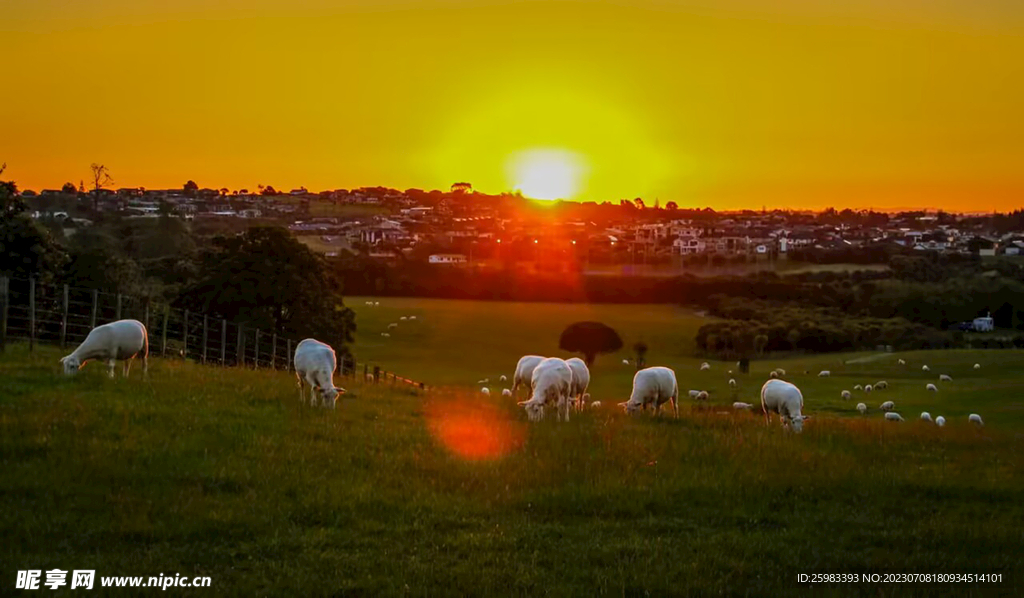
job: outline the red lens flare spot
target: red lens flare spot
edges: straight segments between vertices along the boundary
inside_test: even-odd
[[[434,438],[452,453],[468,461],[494,460],[509,454],[522,446],[525,436],[525,427],[523,423],[510,420],[507,414],[490,404],[483,402],[452,398],[443,399],[439,398],[431,401],[425,408],[425,415],[428,427]]]

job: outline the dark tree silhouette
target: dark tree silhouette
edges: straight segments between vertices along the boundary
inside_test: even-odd
[[[570,325],[562,332],[559,342],[559,348],[566,351],[583,354],[588,367],[592,364],[597,354],[617,351],[623,347],[623,340],[614,329],[600,322],[578,322]]]
[[[76,194],[77,190],[76,186],[72,182],[68,182],[63,185],[61,189],[62,193],[69,194]]]
[[[0,181],[0,272],[18,277],[36,277],[45,282],[50,282],[55,278],[66,259],[66,255],[47,230],[35,220],[25,213],[27,207],[18,195],[17,186],[13,181]],[[0,174],[4,170],[0,166]]]

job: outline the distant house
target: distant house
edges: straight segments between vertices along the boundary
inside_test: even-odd
[[[432,264],[463,264],[467,263],[467,259],[465,255],[461,254],[433,254],[428,257],[428,262]]]
[[[707,246],[704,241],[695,237],[681,237],[673,240],[672,251],[673,255],[686,255],[703,252]]]
[[[984,317],[978,317],[973,320],[973,329],[978,332],[989,332],[994,330],[994,319],[989,316]]]

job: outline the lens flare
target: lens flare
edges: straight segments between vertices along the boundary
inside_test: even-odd
[[[468,461],[481,461],[498,459],[518,449],[523,443],[525,436],[524,423],[510,420],[506,414],[491,404],[455,398],[438,398],[425,405],[425,415],[428,428],[435,439],[453,454]]]
[[[574,199],[579,192],[586,170],[582,160],[577,154],[565,150],[549,149],[537,149],[521,152],[512,156],[509,161],[509,176],[516,190],[521,191],[524,196],[535,199],[553,200],[558,199]]]

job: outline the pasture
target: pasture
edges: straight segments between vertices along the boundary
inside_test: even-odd
[[[839,366],[855,356],[827,356],[777,363],[791,372],[830,366],[832,377],[788,376],[804,389],[810,420],[801,435],[785,434],[753,413],[695,407],[684,398],[681,418],[626,417],[610,404],[631,372],[614,372],[611,358],[594,393],[606,403],[559,425],[552,417],[531,425],[509,399],[481,397],[474,385],[419,391],[337,378],[350,391],[333,412],[299,403],[294,376],[281,372],[227,369],[151,359],[150,378],[106,379],[103,366],[91,363],[75,379],[58,376],[59,350],[13,345],[0,358],[1,458],[0,525],[4,584],[12,583],[17,569],[97,569],[97,575],[209,575],[216,595],[336,596],[409,595],[540,596],[805,595],[810,586],[797,584],[797,574],[818,572],[1003,573],[998,584],[838,584],[815,587],[819,595],[1019,595],[1023,585],[1024,445],[1021,433],[1019,352],[911,353],[905,373],[888,357]],[[866,418],[847,414],[838,390],[885,378],[891,389],[870,395],[878,402],[891,398],[908,419],[905,423],[885,423],[875,408]],[[478,331],[479,346],[461,341],[466,364],[453,379],[487,366],[510,372],[519,349],[513,340],[486,337],[494,328]],[[712,404],[723,405],[724,363],[704,373],[680,350],[680,383],[712,388]],[[440,369],[459,354],[454,347],[413,347],[393,353],[411,367],[418,355]],[[933,377],[946,370],[954,379],[929,396],[911,392],[925,383],[919,364],[926,358]],[[943,429],[913,419],[919,405],[950,420]],[[744,398],[751,397],[770,366],[758,363],[759,372],[741,380]],[[965,422],[968,411],[981,412],[988,424],[979,430]]]

